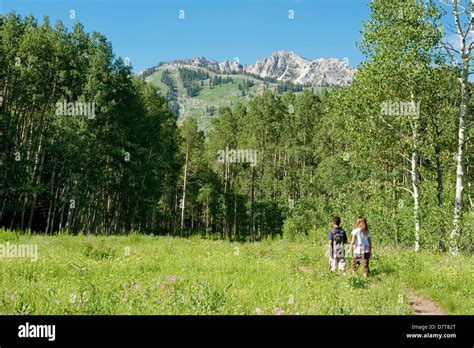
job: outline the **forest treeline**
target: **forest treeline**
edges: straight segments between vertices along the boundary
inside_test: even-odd
[[[40,26],[31,15],[23,19],[14,14],[2,17],[1,28],[2,43],[0,47],[2,94],[1,123],[1,185],[0,220],[3,227],[49,233],[64,229],[74,232],[82,231],[107,234],[122,233],[132,230],[154,230],[159,220],[174,199],[176,178],[179,174],[178,133],[174,115],[169,110],[166,100],[157,94],[154,88],[132,77],[131,68],[121,59],[115,59],[111,45],[103,35],[97,33],[87,34],[79,23],[69,33],[59,21],[53,28],[46,17]],[[78,107],[85,103],[93,105],[94,114],[85,114]],[[67,112],[58,112],[58,103],[66,106]]]
[[[50,233],[64,229],[72,233],[121,234],[136,230],[145,233],[186,236],[197,234],[233,240],[254,240],[281,235],[294,237],[327,227],[331,216],[338,213],[349,230],[358,214],[366,215],[378,242],[432,249],[472,252],[474,217],[473,198],[472,85],[464,74],[470,69],[470,57],[460,56],[456,65],[448,61],[449,56],[441,52],[440,10],[431,1],[401,0],[390,2],[375,0],[370,3],[372,16],[363,26],[363,38],[358,46],[367,58],[358,68],[352,86],[315,93],[308,90],[276,94],[268,90],[252,99],[247,105],[219,109],[211,130],[206,136],[199,130],[195,119],[187,118],[179,129],[167,101],[150,86],[132,76],[130,67],[113,55],[110,43],[99,33],[86,34],[79,23],[68,33],[60,22],[52,28],[46,18],[40,26],[32,17],[21,18],[14,13],[2,18],[1,29],[2,134],[0,215],[1,225],[8,228]],[[95,103],[95,115],[59,115],[57,103],[71,102],[73,112],[82,103]]]

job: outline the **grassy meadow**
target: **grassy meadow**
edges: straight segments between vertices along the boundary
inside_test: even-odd
[[[474,314],[474,262],[472,257],[447,255],[382,248],[375,244],[371,276],[365,280],[360,273],[354,277],[348,272],[346,276],[329,273],[323,231],[315,238],[298,241],[274,240],[243,244],[197,238],[186,239],[161,236],[145,236],[136,234],[118,237],[106,237],[58,235],[52,236],[20,235],[2,229],[0,233],[0,243],[37,244],[39,257],[36,261],[29,258],[0,258],[0,314],[234,314],[239,315],[372,314],[413,314],[407,299],[408,292],[414,291],[438,305],[448,314]],[[351,259],[347,258],[348,271]]]

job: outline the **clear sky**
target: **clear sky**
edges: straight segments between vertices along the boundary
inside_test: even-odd
[[[112,43],[115,53],[120,56],[129,58],[135,72],[156,65],[161,61],[192,58],[199,55],[219,61],[228,60],[238,57],[241,64],[252,64],[259,58],[270,55],[274,51],[283,50],[292,51],[308,59],[335,57],[341,59],[348,58],[350,65],[357,66],[363,58],[355,44],[359,40],[363,19],[369,19],[370,13],[367,4],[370,0],[101,0],[0,0],[2,13],[7,13],[13,10],[22,15],[31,13],[40,20],[46,14],[53,24],[59,19],[70,28],[75,20],[79,20],[88,32],[95,31],[103,33]],[[76,19],[70,19],[70,10],[74,10]],[[181,10],[184,11],[184,19],[179,19]],[[293,11],[294,18],[290,19],[290,11]]]

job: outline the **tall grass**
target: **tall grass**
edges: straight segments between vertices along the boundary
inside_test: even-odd
[[[376,250],[372,264],[372,274],[369,279],[350,275],[350,257],[346,260],[348,271],[346,276],[329,273],[324,243],[308,240],[293,241],[279,240],[242,244],[193,238],[187,239],[134,235],[119,237],[70,236],[65,234],[54,236],[19,235],[8,231],[0,231],[0,243],[33,243],[38,245],[39,257],[37,261],[26,258],[0,258],[0,314],[271,314],[412,314],[406,295],[413,290],[434,301],[449,314],[474,314],[473,258],[401,251],[388,248]]]

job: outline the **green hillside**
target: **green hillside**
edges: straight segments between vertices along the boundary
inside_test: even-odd
[[[218,109],[222,107],[233,107],[239,104],[246,105],[254,96],[262,95],[266,88],[281,94],[285,91],[285,84],[271,81],[265,81],[249,75],[244,74],[228,75],[223,75],[204,69],[196,68],[187,66],[178,68],[177,64],[158,66],[153,73],[146,77],[146,81],[156,87],[160,94],[168,97],[170,87],[163,82],[163,74],[167,71],[175,84],[177,91],[177,102],[179,106],[178,124],[181,125],[184,120],[189,117],[195,118],[198,123],[199,129],[206,131],[210,128],[212,119],[216,117]],[[199,91],[193,96],[189,95],[180,76],[179,69],[187,69],[209,74],[208,78],[193,80],[199,87]],[[215,85],[211,85],[211,80],[217,77],[224,79],[230,79],[231,81]],[[296,93],[302,87],[297,87]],[[288,88],[295,88],[293,85]]]

